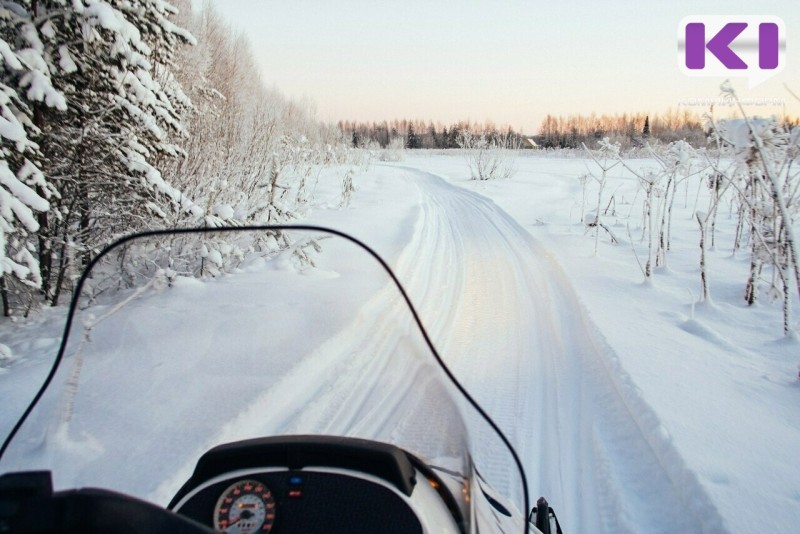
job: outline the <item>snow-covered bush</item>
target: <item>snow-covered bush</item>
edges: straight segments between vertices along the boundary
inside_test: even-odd
[[[716,222],[721,206],[730,205],[730,217],[736,219],[733,253],[747,246],[750,255],[749,270],[742,295],[750,306],[763,294],[783,302],[783,331],[788,337],[797,334],[791,313],[792,295],[800,296],[800,273],[796,233],[800,216],[800,173],[796,170],[800,149],[800,127],[791,127],[775,118],[748,117],[740,105],[741,118],[716,121],[707,116],[707,128],[710,132],[709,147],[695,148],[682,139],[656,149],[648,145],[644,147],[654,167],[633,166],[607,139],[601,142],[599,151],[587,151],[601,171],[598,176],[590,174],[598,184],[598,208],[584,215],[584,224],[596,230],[595,248],[602,220],[602,197],[605,174],[618,162],[638,180],[641,197],[641,240],[647,244],[647,260],[639,263],[646,280],[653,276],[655,266],[666,267],[671,240],[673,209],[680,188],[684,190],[687,209],[690,181],[698,188],[691,217],[697,222],[700,272],[703,300],[710,300],[714,274],[709,253],[717,247]],[[721,90],[738,104],[738,99],[726,83]],[[582,178],[581,206],[585,203],[587,178]],[[705,188],[708,205],[700,206],[701,193]]]
[[[176,77],[186,89],[194,105],[181,116],[189,138],[180,142],[185,151],[185,158],[167,166],[165,173],[205,210],[203,222],[207,226],[285,223],[297,218],[308,208],[322,167],[330,165],[366,166],[370,156],[367,150],[352,148],[339,129],[321,124],[314,117],[313,106],[306,102],[290,101],[274,89],[265,87],[258,74],[257,64],[246,40],[236,37],[213,6],[207,5],[200,11],[191,11],[189,0],[180,0],[185,7],[178,21],[198,37],[198,45],[182,49]],[[191,218],[178,216],[167,221],[171,225],[194,224]],[[229,206],[228,217],[219,217],[213,210],[218,205]]]
[[[477,135],[467,130],[463,130],[458,133],[457,141],[460,148],[464,150],[473,180],[508,179],[515,173],[514,165],[519,148],[519,143],[516,137],[504,134],[490,138],[484,133]]]
[[[791,129],[773,117],[767,118],[748,117],[730,86],[726,83],[720,89],[738,104],[742,118],[710,122],[713,129],[712,140],[718,147],[721,157],[715,161],[709,160],[714,170],[714,177],[736,191],[736,198],[739,203],[735,251],[740,245],[741,240],[747,240],[750,250],[750,267],[744,295],[745,300],[751,305],[757,301],[761,284],[765,285],[768,293],[782,299],[784,314],[784,334],[795,335],[791,314],[791,295],[795,290],[800,296],[800,271],[796,233],[797,223],[800,212],[800,174],[795,169],[800,148],[800,127]],[[733,161],[722,165],[721,161]]]
[[[347,169],[343,175],[341,181],[342,189],[342,193],[340,203],[340,207],[345,208],[349,207],[352,195],[355,191],[355,187],[353,183],[353,174],[352,169]]]
[[[381,161],[394,162],[401,161],[404,159],[405,147],[405,140],[401,137],[393,137],[387,146],[380,154]]]
[[[595,229],[595,245],[594,254],[597,255],[599,244],[599,232],[602,227],[610,236],[613,242],[617,242],[617,239],[606,225],[602,221],[601,213],[603,198],[603,193],[606,183],[607,173],[619,163],[620,144],[611,142],[609,138],[605,138],[598,143],[598,150],[594,151],[589,150],[584,143],[583,147],[599,168],[601,172],[599,176],[592,173],[588,174],[598,185],[598,191],[596,208],[594,212],[584,216],[584,223],[588,229]],[[585,188],[582,195],[585,197]]]
[[[630,155],[622,155],[619,143],[613,143],[607,138],[598,143],[599,149],[593,152],[584,146],[602,172],[600,177],[592,175],[599,185],[597,214],[601,204],[603,187],[607,173],[619,163],[637,179],[640,190],[643,194],[641,226],[641,241],[647,240],[647,258],[641,268],[646,281],[652,276],[654,267],[667,267],[667,253],[670,248],[670,238],[673,208],[679,185],[692,177],[700,175],[709,166],[700,161],[696,150],[683,140],[677,141],[657,150],[648,144],[644,147],[649,157],[656,162],[656,168],[634,168],[626,162]],[[715,205],[711,205],[708,213],[716,214]],[[705,229],[708,225],[703,221],[701,227]],[[597,239],[594,247],[597,253]]]

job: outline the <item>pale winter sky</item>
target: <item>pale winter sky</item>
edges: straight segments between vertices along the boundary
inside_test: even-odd
[[[784,87],[785,83],[800,96],[800,11],[796,1],[659,1],[655,2],[478,0],[212,0],[235,28],[248,34],[264,80],[292,98],[306,97],[314,102],[322,120],[380,120],[406,117],[450,123],[462,119],[508,124],[534,134],[546,113],[557,115],[580,113],[665,112],[668,108],[706,111],[696,100],[718,97],[721,78],[691,78],[678,69],[678,25],[687,15],[775,15],[784,21],[786,29],[786,66],[782,72],[750,91],[744,77],[731,80],[740,97],[776,99],[785,103],[777,106],[752,105],[748,109],[751,113],[800,116],[800,104]]]

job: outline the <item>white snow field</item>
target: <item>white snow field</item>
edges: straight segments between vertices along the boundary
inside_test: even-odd
[[[710,253],[711,303],[691,304],[699,293],[697,234],[691,219],[696,189],[692,187],[677,212],[669,268],[658,270],[651,284],[644,285],[631,248],[641,251],[636,183],[615,169],[606,190],[616,199],[616,214],[605,219],[620,240],[616,246],[601,234],[599,255],[581,223],[579,175],[592,163],[583,158],[519,157],[513,179],[488,182],[474,182],[461,155],[417,153],[396,164],[377,164],[355,178],[356,191],[349,209],[337,209],[339,184],[336,172],[324,174],[308,222],[350,232],[384,255],[404,284],[448,365],[508,435],[524,462],[531,496],[546,495],[566,532],[793,532],[800,523],[800,385],[797,380],[800,344],[781,335],[780,306],[765,299],[753,310],[741,299],[747,265],[746,251],[731,255],[732,220],[719,221],[717,249]],[[258,306],[214,308],[215,299],[245,302],[259,269],[274,269],[279,278],[286,266],[260,266],[206,283],[189,280],[135,303],[108,319],[108,329],[118,334],[94,340],[99,354],[105,350],[118,358],[83,373],[81,387],[92,392],[87,403],[73,410],[97,413],[98,433],[47,436],[49,419],[35,419],[44,438],[70,454],[71,464],[55,475],[59,488],[84,482],[81,465],[118,450],[129,450],[134,433],[136,455],[113,477],[124,479],[116,486],[165,504],[208,444],[273,431],[309,430],[379,436],[416,425],[400,416],[408,407],[408,384],[425,384],[425,367],[394,362],[378,373],[373,354],[398,350],[406,341],[391,334],[392,307],[381,296],[383,286],[342,257],[313,271],[303,283],[319,295],[318,313],[298,318],[288,290],[276,287],[275,298]],[[64,309],[47,310],[25,322],[0,324],[0,341],[12,354],[0,373],[1,430],[7,431],[34,391],[56,349]],[[228,422],[212,437],[200,433],[200,418],[225,410],[232,385],[224,382],[226,354],[251,353],[299,339],[310,355],[290,367],[270,369],[278,386],[260,396],[258,380],[236,381],[235,392],[248,399],[249,409],[222,415]],[[517,497],[513,469],[504,453],[478,428],[476,458],[479,469],[499,489]],[[264,315],[308,326],[305,331],[289,331],[277,344],[258,335]],[[104,412],[105,398],[146,400],[147,410],[124,415]],[[197,338],[179,341],[164,325],[164,316],[194,324]],[[148,367],[146,352],[170,347],[175,360]],[[367,303],[359,309],[343,308],[334,295],[344,289]],[[178,406],[165,404],[159,383],[187,395]],[[305,390],[281,388],[282,377],[303,376]],[[326,354],[351,353],[346,370]],[[457,435],[457,425],[427,430],[434,435]],[[392,374],[394,389],[372,377]],[[241,342],[218,346],[220,337]],[[13,466],[13,456],[0,466],[4,471]]]

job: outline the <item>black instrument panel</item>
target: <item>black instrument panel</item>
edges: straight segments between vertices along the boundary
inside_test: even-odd
[[[214,529],[232,534],[247,533],[275,534],[324,532],[371,533],[423,533],[422,525],[409,501],[417,482],[417,466],[406,452],[392,445],[352,438],[314,435],[259,438],[220,445],[206,452],[198,461],[194,473],[174,497],[168,508]]]
[[[248,474],[220,480],[201,489],[180,506],[178,513],[218,530],[235,534],[240,532],[273,534],[321,532],[347,532],[355,534],[382,533],[422,533],[422,527],[414,512],[401,496],[387,487],[363,478],[337,473],[308,470],[290,470]]]

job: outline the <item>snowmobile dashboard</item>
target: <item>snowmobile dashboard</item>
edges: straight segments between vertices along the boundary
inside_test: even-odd
[[[349,438],[318,436],[294,436],[255,439],[218,446],[201,457],[192,476],[175,496],[168,508],[201,524],[229,533],[259,532],[280,534],[284,532],[423,533],[422,524],[439,526],[438,531],[461,532],[465,531],[462,512],[447,486],[439,476],[405,451],[387,444]]]
[[[201,456],[192,476],[177,493],[166,510],[155,505],[120,493],[97,489],[84,489],[53,492],[50,473],[46,471],[8,474],[0,478],[0,531],[25,533],[104,532],[138,533],[142,532],[199,534],[212,532],[243,533],[374,533],[422,533],[428,531],[462,533],[467,531],[462,511],[452,493],[459,485],[444,480],[412,455],[392,445],[350,438],[315,436],[257,438],[219,446]],[[468,492],[468,486],[461,486],[461,493]]]

